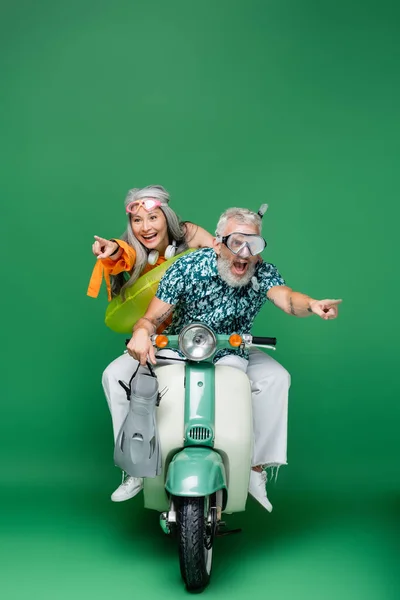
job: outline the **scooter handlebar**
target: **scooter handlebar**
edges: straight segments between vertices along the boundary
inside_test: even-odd
[[[260,344],[261,345],[267,345],[276,346],[277,342],[277,338],[273,337],[253,336],[252,340],[252,344],[256,345]]]

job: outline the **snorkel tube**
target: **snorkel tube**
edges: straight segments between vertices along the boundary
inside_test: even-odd
[[[262,219],[268,208],[268,204],[262,204],[257,212],[257,215]]]

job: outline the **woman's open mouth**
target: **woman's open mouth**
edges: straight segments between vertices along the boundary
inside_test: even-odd
[[[149,243],[155,240],[158,234],[158,232],[146,235],[141,234],[143,235],[141,236],[145,243]]]
[[[236,275],[241,276],[245,274],[248,268],[248,263],[247,261],[235,260],[232,264],[232,272]]]

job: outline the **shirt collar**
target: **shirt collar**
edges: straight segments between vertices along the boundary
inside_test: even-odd
[[[210,267],[210,273],[212,277],[215,277],[221,279],[218,271],[217,262],[217,255],[214,249],[212,249],[212,253],[211,253],[209,265]]]

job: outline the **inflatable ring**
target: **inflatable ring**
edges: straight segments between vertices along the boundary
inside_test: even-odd
[[[108,305],[105,316],[105,324],[116,333],[120,333],[131,334],[134,325],[145,313],[150,302],[155,295],[159,282],[166,271],[173,263],[174,261],[188,253],[194,251],[194,249],[190,249],[166,261],[139,277],[135,283],[126,290],[124,303],[120,296],[115,297]]]

